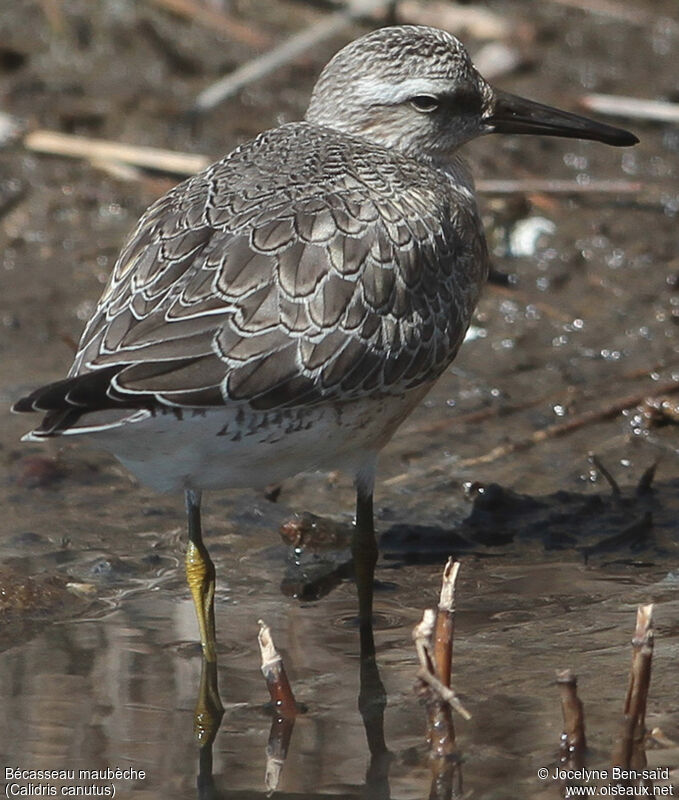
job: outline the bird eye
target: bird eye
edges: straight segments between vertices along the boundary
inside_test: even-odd
[[[437,97],[430,95],[418,95],[410,99],[410,103],[417,111],[425,113],[430,113],[438,109],[440,103]]]

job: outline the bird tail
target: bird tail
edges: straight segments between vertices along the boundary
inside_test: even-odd
[[[44,412],[45,416],[39,426],[22,437],[22,441],[43,441],[47,438],[73,433],[81,433],[113,426],[120,423],[120,411],[134,407],[139,408],[139,401],[126,403],[108,393],[112,377],[120,370],[120,365],[101,369],[51,383],[37,389],[14,403],[11,410],[17,413]],[[97,424],[77,425],[83,415],[101,411],[110,411],[115,409],[117,413],[114,420]]]

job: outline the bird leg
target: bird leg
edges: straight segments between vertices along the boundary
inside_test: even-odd
[[[216,662],[216,643],[214,606],[215,584],[215,568],[202,539],[200,512],[201,492],[187,489],[185,494],[188,523],[188,533],[189,541],[186,554],[186,575],[188,584],[191,591],[197,616],[204,657],[209,662]]]
[[[384,713],[386,706],[386,693],[380,677],[376,659],[372,614],[373,610],[373,588],[375,567],[378,559],[378,550],[375,535],[373,513],[372,482],[369,489],[357,482],[357,499],[355,527],[352,542],[352,551],[359,607],[360,649],[360,686],[358,704],[365,728],[371,759],[366,782],[372,786],[381,785],[387,776],[390,759],[384,736]]]
[[[217,663],[203,658],[198,698],[194,712],[194,737],[202,749],[211,747],[215,739],[220,726],[224,711],[219,693],[218,684]]]
[[[351,545],[358,596],[359,612],[359,620],[362,645],[367,634],[372,640],[373,585],[375,568],[378,556],[373,517],[373,502],[372,491],[364,492],[359,486],[357,493],[356,515],[355,526]],[[374,643],[372,648],[374,656]]]

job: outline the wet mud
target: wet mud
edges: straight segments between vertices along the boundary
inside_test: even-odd
[[[263,495],[251,491],[211,493],[204,500],[204,530],[217,571],[218,676],[224,716],[209,755],[195,743],[193,728],[202,670],[193,609],[183,578],[184,500],[143,489],[110,457],[57,442],[44,447],[19,443],[30,418],[9,415],[9,404],[27,390],[65,375],[77,340],[125,237],[144,208],[177,180],[155,172],[126,181],[85,161],[38,155],[9,142],[0,153],[0,764],[28,769],[140,768],[146,777],[117,783],[118,796],[186,798],[200,796],[262,798],[270,716],[257,648],[258,619],[270,625],[303,712],[297,719],[277,788],[288,797],[428,798],[431,779],[425,739],[426,714],[413,689],[418,665],[410,633],[426,607],[435,606],[446,556],[460,557],[452,683],[473,718],[455,721],[465,793],[482,798],[557,798],[564,788],[537,771],[558,766],[561,716],[555,670],[572,668],[585,709],[590,767],[606,767],[620,727],[637,603],[655,602],[656,644],[646,727],[657,730],[647,757],[653,766],[679,769],[679,695],[675,673],[679,648],[679,428],[677,128],[668,124],[619,120],[642,140],[631,151],[572,141],[489,137],[466,148],[479,179],[637,180],[640,192],[483,194],[481,204],[497,271],[505,276],[487,285],[469,337],[458,358],[382,454],[375,499],[381,558],[377,570],[375,629],[377,665],[387,698],[382,741],[359,713],[359,640],[348,546],[354,498],[350,478],[337,473],[296,476]],[[369,27],[358,24],[201,118],[186,116],[201,89],[261,51],[145,2],[74,0],[68,3],[20,2],[1,10],[0,81],[3,110],[26,126],[218,156],[263,129],[301,116],[314,79],[329,54]],[[586,12],[558,2],[491,2],[487,6],[516,25],[522,67],[494,82],[512,92],[572,109],[585,91],[676,100],[679,33],[674,3],[635,3],[636,19]],[[324,7],[288,1],[222,4],[273,44],[328,13]],[[472,53],[483,43],[466,36]]]

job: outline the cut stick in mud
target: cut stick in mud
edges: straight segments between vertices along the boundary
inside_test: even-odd
[[[433,660],[439,680],[448,688],[451,684],[451,675],[455,613],[455,586],[460,564],[451,557],[444,568],[440,598],[436,618],[433,642]]]
[[[419,679],[420,695],[424,700],[427,712],[427,738],[432,776],[429,800],[445,800],[462,795],[462,781],[452,713],[453,708],[466,719],[471,718],[450,687],[454,626],[455,598],[455,584],[460,564],[449,558],[444,570],[438,610],[429,609],[425,611],[421,622],[415,627],[413,635],[420,665],[417,675]]]
[[[644,742],[646,734],[645,719],[647,700],[650,683],[653,648],[653,604],[638,606],[635,634],[632,641],[633,655],[625,704],[621,736],[613,754],[613,765],[626,769],[643,769],[646,765]]]
[[[298,715],[298,708],[280,655],[275,647],[270,629],[262,620],[258,620],[260,630],[258,634],[258,641],[260,648],[262,663],[261,669],[266,681],[275,712],[279,716],[293,720]]]
[[[557,671],[557,683],[559,687],[564,728],[561,739],[560,755],[561,765],[568,769],[577,769],[583,766],[586,747],[586,742],[583,705],[577,694],[577,676],[569,669]]]
[[[274,714],[266,750],[265,787],[269,795],[277,789],[284,764],[286,759],[298,709],[281,657],[274,644],[270,629],[263,621],[259,620],[260,629],[258,636],[262,662],[261,667],[274,708]]]

